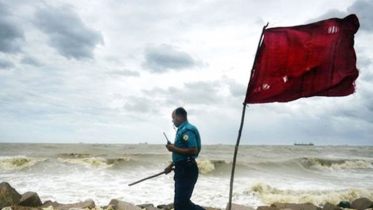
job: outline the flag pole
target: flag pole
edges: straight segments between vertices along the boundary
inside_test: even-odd
[[[243,107],[241,121],[239,130],[236,144],[234,154],[232,166],[231,176],[230,183],[229,202],[227,208],[227,210],[231,210],[232,201],[233,185],[234,181],[234,177],[236,162],[238,150],[242,132],[242,130],[244,122],[245,115],[247,103],[245,103],[247,102],[243,103]],[[267,26],[268,26],[268,22],[263,28],[258,45],[255,57],[252,68],[251,73],[252,75],[254,68],[254,67],[258,54],[259,49],[263,38],[264,32]]]

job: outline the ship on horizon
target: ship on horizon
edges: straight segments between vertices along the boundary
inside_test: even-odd
[[[294,146],[314,146],[314,144],[312,143],[294,143]]]

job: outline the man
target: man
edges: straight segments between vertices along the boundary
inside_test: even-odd
[[[184,108],[179,107],[172,112],[172,123],[178,128],[177,131],[174,144],[167,144],[166,147],[172,154],[172,162],[169,166],[165,168],[165,173],[167,174],[171,172],[175,165],[174,171],[175,173],[174,178],[175,184],[174,207],[175,210],[204,210],[203,208],[192,203],[190,199],[192,195],[195,184],[198,178],[199,169],[195,161],[201,149],[200,135],[196,127],[189,123],[187,119],[187,113]]]

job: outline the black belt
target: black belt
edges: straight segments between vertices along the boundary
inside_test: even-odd
[[[188,163],[195,163],[195,159],[192,157],[188,157],[184,160],[183,160],[175,162],[175,165],[180,165]]]

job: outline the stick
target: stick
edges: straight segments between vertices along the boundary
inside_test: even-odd
[[[239,128],[237,140],[234,152],[231,175],[230,186],[229,197],[229,201],[227,206],[227,210],[231,210],[232,202],[233,189],[236,161],[238,150],[242,132],[245,117],[246,105],[248,104],[244,103],[243,102],[243,107],[241,121],[240,128]],[[262,41],[263,35],[265,30],[268,25],[268,22],[267,25],[263,27],[262,32],[258,45],[257,50],[253,64],[251,75],[253,74],[254,68],[260,47]]]
[[[163,174],[165,174],[165,171],[161,172],[157,174],[147,177],[138,181],[132,183],[127,186],[131,186],[137,184],[141,182],[149,179],[154,178]]]

